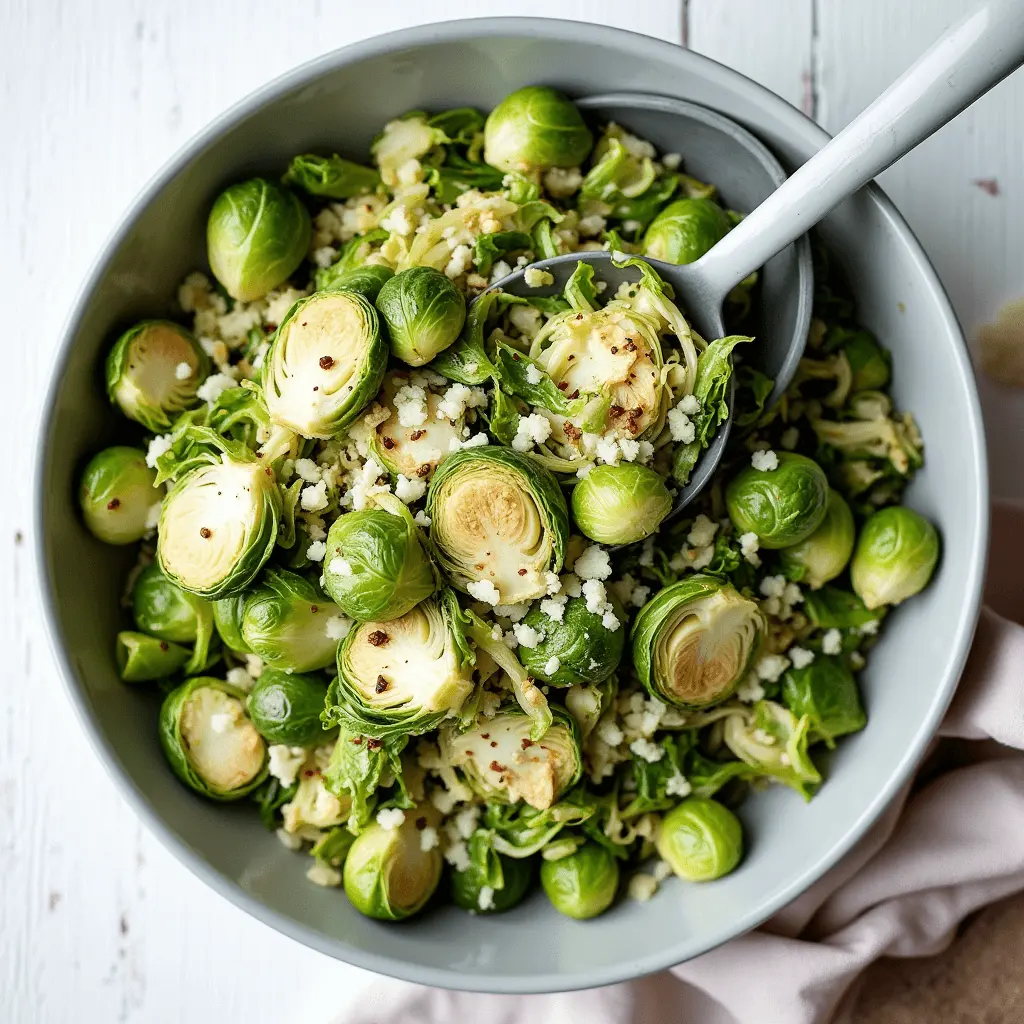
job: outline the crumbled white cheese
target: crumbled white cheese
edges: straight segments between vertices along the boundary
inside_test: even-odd
[[[552,656],[546,663],[544,667],[545,674],[549,676],[553,675],[558,672],[561,666],[560,659],[556,656]]]
[[[326,544],[322,541],[315,541],[306,548],[306,556],[310,561],[317,562],[323,561],[326,553]]]
[[[493,606],[500,604],[500,593],[498,589],[491,581],[483,580],[470,582],[467,587],[467,590],[471,596],[478,600]]]
[[[481,886],[477,899],[478,908],[482,911],[486,911],[494,908],[494,889],[490,886]]]
[[[567,595],[557,595],[550,598],[543,599],[540,604],[540,609],[542,613],[552,620],[560,622],[564,620],[565,608],[568,599]]]
[[[756,470],[764,472],[770,472],[778,469],[778,457],[774,451],[769,449],[762,451],[756,451],[752,453],[751,460],[751,464]]]
[[[188,380],[192,375],[193,371],[191,365],[187,362],[184,361],[176,365],[175,370],[175,378],[180,381]]]
[[[532,341],[535,336],[539,331],[543,320],[541,311],[531,306],[515,305],[509,311],[509,318],[512,325],[527,339]],[[539,383],[539,379],[529,381],[533,383]],[[528,369],[528,380],[530,371]]]
[[[554,284],[554,277],[550,272],[534,267],[528,267],[524,272],[524,281],[527,286],[533,288],[542,287]]]
[[[741,682],[737,688],[736,693],[737,699],[744,703],[754,703],[764,697],[765,693],[764,689],[755,671],[748,674]]]
[[[471,837],[476,828],[480,817],[481,809],[479,805],[473,804],[462,808],[454,817],[453,821],[456,832],[460,838],[467,840]]]
[[[327,489],[325,482],[321,482],[304,487],[300,496],[300,504],[304,510],[313,512],[320,511],[328,507]]]
[[[759,584],[760,593],[766,597],[774,597],[781,598],[784,594],[787,581],[783,575],[769,575],[764,577]]]
[[[345,638],[351,630],[353,624],[352,620],[345,616],[331,616],[326,620],[325,627],[325,632],[328,639],[335,640],[340,640]]]
[[[550,420],[538,413],[533,413],[527,416],[519,418],[516,433],[512,441],[512,446],[516,451],[527,452],[536,444],[540,444],[546,441],[550,435],[552,430]]]
[[[496,615],[502,616],[507,618],[514,622],[521,621],[528,613],[530,609],[530,602],[520,602],[522,603],[507,605],[498,605],[495,609]]]
[[[621,437],[618,441],[618,446],[625,461],[632,462],[637,461],[641,451],[641,442],[631,439]]]
[[[679,168],[682,162],[682,158],[680,154],[676,153],[666,153],[661,157],[661,162],[664,167],[669,170],[675,170]]]
[[[344,576],[351,576],[353,572],[351,565],[346,559],[340,556],[334,556],[327,565],[326,569],[328,573]]]
[[[527,365],[526,377],[527,381],[532,385],[540,384],[543,379],[544,374],[536,364],[531,362]]]
[[[858,630],[859,634],[863,636],[873,636],[877,634],[880,626],[880,620],[876,619],[872,619],[862,624]]]
[[[172,448],[172,443],[171,434],[155,436],[149,444],[146,456],[146,465],[151,468],[156,468],[157,459]]]
[[[406,504],[410,504],[422,498],[426,492],[427,486],[427,481],[419,477],[409,478],[400,474],[397,479],[394,491],[395,495]]]
[[[657,763],[664,757],[665,751],[663,747],[646,738],[639,738],[630,743],[629,750],[649,763]]]
[[[318,859],[306,872],[306,877],[310,882],[323,887],[336,887],[341,885],[342,875],[338,869],[327,863]]]
[[[627,885],[627,894],[629,898],[639,902],[647,902],[656,894],[658,887],[658,882],[650,875],[642,872],[638,872],[631,876]]]
[[[676,772],[666,781],[666,794],[670,796],[676,796],[683,797],[687,796],[691,793],[692,789],[690,782],[681,773]]]
[[[595,237],[605,230],[607,221],[604,217],[597,214],[591,214],[580,219],[577,226],[578,231],[581,237]]]
[[[499,260],[493,266],[490,281],[491,284],[496,283],[506,277],[512,272],[511,268],[507,262],[503,260]]]
[[[315,484],[321,481],[322,477],[321,469],[314,460],[306,458],[295,459],[293,467],[295,474],[299,476],[305,483]]]
[[[604,583],[595,579],[587,579],[582,586],[582,593],[586,600],[587,610],[595,614],[602,614],[607,602],[607,595]]]
[[[453,280],[459,277],[467,271],[472,262],[472,251],[468,245],[460,244],[453,249],[450,257],[444,269],[444,273],[448,278]]]
[[[827,655],[839,655],[842,651],[842,636],[839,630],[835,628],[831,628],[825,632],[822,638],[822,652]]]
[[[405,811],[399,808],[385,808],[377,812],[376,817],[377,824],[382,828],[389,831],[399,828],[405,822]]]
[[[461,442],[458,438],[452,438],[449,443],[449,451],[457,451],[461,449],[487,446],[490,442],[488,437],[484,432],[480,432]]]
[[[679,443],[688,444],[694,441],[696,436],[696,428],[688,415],[678,406],[668,412],[667,420],[672,440]]]
[[[603,580],[608,578],[612,571],[608,552],[598,545],[594,544],[587,547],[577,558],[573,566],[573,571],[575,575],[584,580]]]
[[[758,554],[759,546],[759,539],[756,533],[748,532],[743,534],[738,538],[742,555],[749,564],[756,568],[761,565],[761,560]]]
[[[281,744],[275,744],[268,747],[268,769],[270,774],[276,778],[286,787],[291,786],[295,781],[299,771],[307,756],[307,751],[301,747],[291,747]]]
[[[531,649],[536,648],[543,638],[541,633],[535,628],[521,622],[513,624],[513,631],[515,638],[521,646]]]
[[[790,646],[786,653],[792,663],[793,667],[797,669],[802,669],[810,665],[814,660],[814,652],[810,650],[797,646]]]
[[[687,537],[688,543],[695,546],[704,547],[712,544],[719,525],[704,514],[700,514],[696,518]]]
[[[224,391],[237,386],[237,382],[230,376],[224,373],[210,375],[197,390],[196,395],[200,400],[213,404],[218,400]]]
[[[617,726],[613,720],[607,719],[603,719],[598,725],[596,731],[597,737],[610,747],[616,747],[623,743],[625,736],[621,729]]]
[[[690,394],[682,398],[676,406],[677,409],[684,414],[691,417],[698,413],[700,409],[700,402],[696,395]]]
[[[454,422],[463,416],[468,409],[487,407],[487,396],[481,387],[470,387],[456,382],[448,388],[438,405],[437,418],[446,418]]]
[[[429,528],[432,521],[430,517],[422,509],[415,514],[414,519],[416,524],[424,528]]]
[[[229,684],[234,686],[247,692],[253,687],[254,679],[244,667],[233,667],[226,672],[226,680]]]
[[[755,671],[759,679],[765,682],[776,682],[789,666],[790,662],[787,658],[777,654],[768,654],[762,656],[758,661],[755,667]]]
[[[579,167],[571,168],[551,168],[545,172],[543,179],[544,188],[553,198],[565,198],[570,196],[578,190],[584,179]]]
[[[144,525],[147,533],[153,531],[158,527],[162,510],[162,502],[157,502],[152,505],[148,509]]]
[[[417,427],[426,422],[428,416],[427,397],[425,390],[419,386],[408,384],[399,388],[394,397],[393,401],[400,425],[407,427]]]
[[[219,734],[225,734],[235,723],[240,715],[237,710],[233,712],[222,712],[211,715],[210,720],[210,727],[213,732]]]
[[[471,860],[465,842],[461,840],[450,842],[444,854],[445,860],[457,871],[467,871],[471,864]]]
[[[424,852],[428,852],[439,846],[440,838],[437,829],[428,825],[420,831],[420,849]]]
[[[275,834],[283,846],[290,850],[295,851],[301,850],[303,845],[303,839],[299,836],[295,834],[287,832],[284,828],[279,828],[275,830]]]
[[[596,452],[598,460],[603,463],[612,466],[617,465],[620,459],[622,452],[615,438],[602,438],[597,445]]]

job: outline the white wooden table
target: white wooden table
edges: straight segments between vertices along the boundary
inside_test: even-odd
[[[0,277],[9,287],[1,344],[4,358],[2,412],[10,500],[0,504],[0,648],[6,656],[0,687],[0,1020],[7,1022],[115,1022],[327,1021],[357,997],[372,975],[328,959],[269,930],[206,889],[143,830],[86,744],[64,698],[41,626],[30,554],[29,524],[32,435],[63,317],[81,278],[130,198],[177,148],[221,110],[275,75],[339,45],[405,25],[463,15],[548,15],[602,21],[683,43],[761,80],[835,132],[857,113],[965,8],[971,0],[569,0],[479,0],[469,5],[443,0],[383,0],[377,3],[250,0],[4,0],[0,7]],[[1024,74],[1005,83],[881,179],[933,257],[969,335],[1004,302],[1024,292]],[[993,493],[1024,498],[1019,452],[1024,446],[1024,396],[981,381],[991,446]]]

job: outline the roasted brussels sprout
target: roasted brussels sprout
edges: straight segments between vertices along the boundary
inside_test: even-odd
[[[157,564],[153,563],[143,569],[136,579],[131,594],[133,616],[138,629],[160,639],[181,643],[195,643],[200,635],[209,637],[213,629],[213,608],[210,603],[180,588],[166,577]]]
[[[169,430],[173,419],[181,412],[197,402],[196,393],[209,371],[209,359],[188,331],[174,322],[163,320],[146,320],[124,332],[110,351],[106,363],[106,380],[108,395],[127,417],[140,423],[150,431],[157,433]]]
[[[897,604],[921,591],[929,582],[938,560],[940,546],[938,533],[933,525],[918,513],[904,506],[892,506],[873,513],[861,528],[851,564],[850,573],[854,590],[868,609]]]
[[[382,286],[376,300],[376,306],[387,325],[392,351],[397,358],[412,366],[420,366],[428,362],[458,339],[466,318],[466,306],[463,294],[445,274],[431,267],[416,266],[395,275]]]
[[[470,866],[463,870],[453,870],[451,874],[451,900],[462,909],[475,913],[500,913],[516,907],[526,895],[534,878],[535,866],[532,858],[514,858],[498,854],[491,846],[490,832],[478,830],[468,839]]]
[[[615,897],[619,881],[619,868],[617,860],[606,848],[594,842],[587,842],[570,855],[557,860],[543,860],[540,869],[541,885],[555,909],[567,916],[580,920],[596,917],[608,909]]]
[[[782,698],[787,708],[798,718],[807,717],[810,723],[809,742],[824,741],[829,748],[834,747],[836,738],[862,730],[867,721],[855,678],[842,659],[818,654],[811,664],[800,669],[790,668],[783,679]]]
[[[232,651],[251,654],[241,633],[241,622],[245,604],[249,596],[248,592],[243,591],[212,602],[214,621],[217,632],[224,644]]]
[[[322,289],[327,291],[340,290],[358,292],[372,304],[375,304],[382,288],[394,275],[393,271],[389,268],[380,264],[370,264],[356,267],[331,279]]]
[[[292,747],[308,747],[323,739],[325,732],[320,717],[324,707],[327,686],[322,680],[312,676],[266,668],[254,684],[248,698],[248,714],[257,730],[270,745],[282,744]]]
[[[395,921],[409,917],[423,908],[438,886],[444,862],[438,846],[424,851],[418,821],[425,821],[424,827],[437,828],[441,816],[431,804],[423,804],[404,813],[404,820],[398,827],[386,828],[376,822],[357,837],[346,858],[344,868],[344,886],[346,895],[359,912],[373,919]]]
[[[491,604],[511,604],[542,596],[547,590],[546,574],[560,571],[568,538],[568,516],[563,495],[554,476],[526,455],[510,449],[494,447],[466,448],[448,457],[436,472],[428,491],[426,513],[431,520],[430,537],[436,549],[439,565],[457,588]]]
[[[312,228],[309,214],[302,202],[290,191],[267,180],[257,178],[229,186],[214,202],[207,224],[207,250],[209,264],[214,275],[231,297],[239,301],[249,302],[259,298],[288,279],[303,261],[309,246]]]
[[[684,198],[673,202],[660,211],[648,227],[643,238],[643,251],[647,256],[676,264],[689,264],[699,259],[725,236],[732,227],[727,214],[717,203],[708,198]]]
[[[529,86],[511,93],[492,110],[485,123],[484,159],[490,165],[508,172],[530,172],[557,167],[566,168],[578,166],[587,158],[593,145],[593,137],[572,101],[554,89],[541,86]]]
[[[845,499],[836,491],[829,489],[825,516],[815,531],[803,541],[780,550],[780,566],[788,579],[805,583],[812,589],[816,590],[842,573],[850,559],[855,542],[855,527],[852,513]]]
[[[407,508],[399,499],[388,495],[380,497],[385,507],[346,513],[334,521],[328,534],[323,578],[325,589],[346,614],[357,620],[385,621],[402,616],[437,589],[439,581],[419,530]]]
[[[530,675],[552,685],[563,687],[603,682],[618,668],[624,650],[626,629],[620,627],[611,631],[604,626],[601,615],[588,610],[585,598],[571,598],[565,602],[561,620],[553,620],[536,604],[522,621],[538,631],[543,637],[533,648],[521,645],[517,651],[520,660]],[[624,618],[620,611],[617,618]]]
[[[582,769],[582,756],[578,728],[573,718],[559,707],[552,707],[553,722],[539,743],[530,739],[532,720],[516,705],[507,702],[496,715],[463,732],[454,726],[443,728],[438,737],[445,762],[459,768],[472,789],[490,802],[511,803],[521,800],[540,810],[548,808],[579,779]]]
[[[83,473],[80,488],[80,502],[86,526],[94,536],[108,544],[123,545],[139,541],[149,529],[151,512],[161,499],[161,492],[155,488],[156,472],[147,466],[145,452],[131,447],[115,446],[101,451],[90,460]]]
[[[740,861],[743,851],[743,835],[741,823],[734,813],[715,800],[693,796],[684,800],[664,816],[658,829],[656,844],[659,855],[667,861],[676,875],[689,881],[698,882],[714,880],[732,872]]]
[[[116,638],[116,658],[121,679],[126,682],[146,682],[168,677],[184,667],[191,657],[191,652],[178,644],[139,632],[121,631]]]
[[[726,489],[726,502],[729,514],[739,534],[751,532],[757,534],[761,548],[774,549],[789,547],[807,539],[818,528],[826,514],[829,487],[824,472],[813,460],[795,453],[785,452],[777,454],[778,466],[772,470],[761,470],[748,465],[730,481]]]
[[[672,498],[661,478],[653,469],[632,463],[596,466],[574,487],[571,499],[573,515],[578,526],[587,537],[602,544],[615,545],[634,543],[654,533],[672,508]]]
[[[308,438],[328,439],[338,434],[351,424],[378,390],[386,368],[388,348],[373,305],[356,291],[334,290],[316,293],[297,302],[283,319],[276,332],[264,366],[263,389],[271,421]]]
[[[170,766],[179,779],[199,794],[220,801],[234,800],[246,795],[258,786],[267,775],[267,751],[265,743],[245,713],[243,692],[220,679],[200,676],[191,679],[168,694],[161,707],[159,725],[160,741]]]
[[[717,577],[695,572],[661,591],[639,611],[634,622],[632,632],[633,659],[639,679],[652,696],[676,707],[691,709],[713,706],[731,695],[759,650],[766,626],[757,603],[742,596],[729,584]]]

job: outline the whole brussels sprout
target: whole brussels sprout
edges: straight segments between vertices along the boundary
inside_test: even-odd
[[[262,297],[289,278],[302,262],[308,250],[312,229],[310,215],[300,200],[291,191],[264,179],[256,178],[233,185],[220,194],[212,206],[207,225],[207,255],[212,272],[231,297],[238,301],[249,302]]]
[[[620,663],[625,643],[625,628],[610,630],[603,625],[602,616],[588,610],[586,599],[579,597],[566,600],[561,621],[552,619],[536,604],[522,621],[544,636],[533,648],[520,646],[517,651],[520,660],[531,676],[552,685],[562,687],[601,682],[614,673]],[[553,658],[558,666],[549,671]],[[617,611],[619,620],[625,617]]]
[[[723,238],[732,227],[727,214],[716,202],[707,198],[684,198],[671,203],[658,213],[645,232],[642,243],[645,255],[674,264],[689,264],[699,259]]]
[[[824,741],[829,748],[834,747],[836,738],[862,730],[867,721],[855,678],[841,658],[817,655],[811,664],[801,669],[789,668],[783,680],[782,698],[787,708],[798,718],[807,716],[810,723],[810,742]]]
[[[714,880],[732,872],[740,861],[743,851],[743,836],[741,823],[734,813],[713,799],[692,796],[684,800],[663,817],[657,835],[656,844],[659,855],[668,862],[676,875],[689,881],[699,882]]]
[[[97,453],[88,463],[81,478],[80,502],[86,526],[94,536],[108,544],[123,545],[140,541],[147,531],[150,514],[161,498],[161,491],[155,488],[156,472],[147,466],[145,453],[139,449],[123,446],[115,446]]]
[[[324,737],[325,731],[320,719],[324,707],[327,685],[316,677],[266,668],[254,684],[248,698],[248,714],[257,730],[269,744],[293,747],[309,747]]]
[[[266,745],[252,723],[245,715],[244,692],[219,679],[200,676],[189,680],[168,694],[161,708],[159,720],[159,736],[163,750],[174,773],[195,792],[214,800],[227,801],[241,798],[259,786],[267,775],[268,762]]]
[[[578,166],[588,157],[593,145],[593,136],[575,105],[561,93],[545,86],[529,86],[511,93],[492,110],[486,121],[484,131],[484,160],[491,165],[507,172],[529,172],[557,167],[566,168]]]
[[[392,351],[397,358],[412,366],[422,366],[454,343],[462,330],[466,317],[466,307],[464,295],[445,274],[431,267],[415,266],[392,277],[380,288],[375,304],[388,327]]]
[[[423,819],[428,827],[436,828],[440,823],[440,815],[430,803],[406,811],[403,823],[396,828],[385,829],[375,822],[357,837],[345,859],[343,879],[346,894],[355,908],[364,915],[379,920],[395,921],[410,917],[424,906],[436,890],[442,874],[443,858],[439,848],[424,850],[420,840],[421,830],[416,824]]]
[[[343,290],[319,291],[297,302],[280,323],[266,357],[263,372],[263,389],[271,422],[309,438],[328,439],[340,433],[354,421],[377,392],[386,369],[388,349],[375,308],[359,292]]]
[[[439,581],[419,530],[404,503],[390,495],[382,496],[385,507],[346,513],[335,520],[328,533],[323,580],[326,591],[346,614],[357,620],[387,621],[401,616],[436,591]]]
[[[325,599],[315,586],[303,577],[285,570],[269,568],[264,572],[261,582],[250,594],[244,605],[241,621],[241,634],[247,648],[272,667],[293,672],[308,672],[326,668],[334,662],[338,639],[332,638],[329,620],[340,615],[338,607]]]
[[[146,682],[165,678],[174,674],[184,667],[191,657],[191,652],[178,644],[139,632],[123,631],[117,634],[115,652],[120,678],[126,682]]]
[[[938,560],[940,545],[938,532],[930,522],[918,513],[904,506],[892,506],[873,513],[862,526],[852,560],[850,572],[853,589],[868,609],[897,604],[921,591],[929,582]]]
[[[778,465],[776,469],[766,471],[747,466],[730,481],[726,489],[726,503],[729,514],[739,534],[755,532],[762,548],[773,549],[789,547],[807,539],[818,528],[825,516],[828,503],[828,482],[822,469],[813,460],[795,453],[777,453]]]
[[[802,542],[780,550],[780,565],[784,574],[788,579],[806,583],[811,589],[816,590],[842,573],[848,563],[854,547],[855,531],[853,516],[848,504],[838,492],[830,489],[828,496],[825,515],[817,529]]]
[[[451,894],[453,903],[464,910],[476,913],[500,913],[512,909],[522,901],[530,890],[536,868],[532,858],[517,859],[493,853],[499,867],[501,885],[496,887],[492,883],[495,879],[489,879],[472,865],[467,870],[452,870],[451,875]],[[489,900],[482,894],[485,889],[490,889]]]
[[[672,507],[672,498],[660,476],[653,469],[633,463],[596,466],[574,486],[571,499],[573,515],[582,533],[598,543],[613,545],[629,544],[642,540],[656,531]]]
[[[717,577],[695,572],[661,591],[639,611],[633,624],[632,637],[633,660],[639,680],[652,696],[675,707],[692,709],[713,706],[731,695],[758,653],[767,626],[756,602],[742,596],[729,584]]]
[[[209,636],[213,628],[213,608],[210,603],[183,590],[166,577],[157,564],[153,563],[143,569],[136,579],[131,594],[133,616],[138,629],[160,639],[181,643],[195,643],[199,635]]]
[[[214,621],[217,632],[224,644],[232,651],[243,653],[251,653],[241,633],[241,623],[245,604],[249,596],[248,592],[242,591],[212,602]]]
[[[615,897],[619,881],[619,864],[608,850],[594,842],[587,842],[570,855],[557,860],[543,860],[540,869],[541,885],[555,909],[567,916],[580,920],[596,917],[608,909]]]
[[[351,269],[330,279],[321,289],[328,291],[340,290],[358,292],[372,304],[375,304],[382,288],[395,274],[389,267],[379,264],[365,264]]]
[[[511,449],[486,446],[459,450],[446,459],[435,474],[427,494],[426,515],[431,519],[430,534],[439,564],[456,588],[493,604],[513,604],[544,595],[547,589],[546,573],[560,571],[568,538],[568,517],[565,501],[555,477],[527,455]]]
[[[110,351],[106,363],[106,383],[109,397],[129,419],[135,420],[154,433],[167,431],[178,414],[196,403],[196,393],[209,371],[209,359],[190,333],[180,325],[167,320],[146,320],[124,332]]]

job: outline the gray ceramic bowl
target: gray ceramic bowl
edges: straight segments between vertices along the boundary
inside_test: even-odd
[[[855,843],[909,776],[947,705],[964,662],[978,610],[987,528],[986,467],[977,397],[963,338],[944,292],[920,247],[888,200],[878,189],[868,189],[834,213],[821,229],[850,274],[864,320],[895,352],[895,399],[917,415],[927,444],[927,466],[910,490],[910,502],[939,523],[946,543],[941,569],[927,593],[894,612],[864,679],[870,726],[841,745],[820,795],[806,807],[792,792],[776,789],[749,801],[743,811],[750,849],[739,871],[705,886],[669,882],[649,905],[625,902],[598,920],[581,924],[556,915],[541,894],[508,916],[472,918],[450,907],[395,927],[360,918],[340,893],[321,890],[304,879],[306,863],[264,832],[251,808],[205,804],[170,776],[156,741],[156,701],[116,679],[111,643],[119,622],[118,598],[132,554],[101,546],[87,535],[76,514],[76,477],[88,454],[113,441],[121,427],[106,403],[101,382],[101,360],[113,332],[127,321],[167,311],[181,277],[204,262],[204,222],[211,200],[223,185],[255,172],[278,172],[294,152],[324,148],[361,156],[383,122],[406,109],[474,104],[486,109],[523,83],[550,82],[578,95],[617,90],[670,94],[718,109],[751,128],[790,166],[809,158],[827,136],[787,103],[729,69],[675,46],[618,30],[558,21],[499,19],[433,25],[374,38],[310,63],[239,104],[186,147],[139,197],[96,264],[70,319],[49,398],[38,476],[38,555],[53,639],[73,702],[101,757],[150,828],[196,873],[239,906],[304,943],[362,967],[424,983],[504,992],[535,992],[605,984],[649,972],[695,956],[757,925],[808,887]]]

